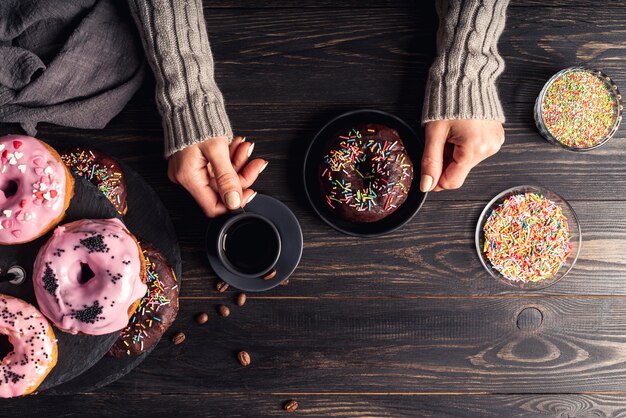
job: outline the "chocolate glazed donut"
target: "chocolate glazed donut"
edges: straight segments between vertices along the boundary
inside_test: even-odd
[[[380,124],[363,124],[346,131],[339,131],[329,140],[319,168],[320,188],[323,199],[332,210],[345,220],[352,222],[376,222],[390,215],[406,200],[413,178],[413,165],[396,130]]]

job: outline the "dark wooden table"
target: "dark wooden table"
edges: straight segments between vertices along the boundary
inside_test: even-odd
[[[512,2],[500,48],[507,65],[499,85],[507,119],[507,141],[500,153],[474,170],[461,190],[431,194],[419,215],[400,231],[371,241],[344,236],[327,227],[302,200],[301,186],[295,179],[301,165],[299,153],[326,119],[353,108],[377,108],[397,114],[418,128],[425,76],[433,55],[437,20],[431,2],[400,0],[215,0],[206,2],[206,17],[217,65],[217,74],[235,130],[256,143],[255,154],[271,161],[256,188],[286,202],[301,220],[305,242],[303,260],[287,286],[250,297],[244,308],[234,306],[235,291],[215,292],[216,279],[203,256],[203,235],[207,222],[189,196],[166,179],[166,163],[161,157],[162,134],[150,80],[118,117],[104,130],[90,131],[40,125],[41,138],[90,138],[141,173],[160,194],[174,222],[183,251],[184,275],[180,314],[172,330],[184,330],[188,340],[176,347],[166,337],[150,357],[129,375],[103,389],[73,396],[38,396],[4,402],[2,416],[9,411],[22,415],[57,416],[71,413],[240,416],[282,415],[282,403],[293,398],[301,404],[297,414],[333,416],[606,416],[626,413],[626,127],[603,148],[584,154],[569,153],[547,143],[535,131],[532,113],[533,101],[547,78],[559,69],[582,62],[605,71],[626,91],[626,4],[621,0],[521,0]],[[517,184],[538,184],[551,188],[567,198],[578,213],[583,231],[582,253],[572,273],[552,288],[535,292],[516,291],[495,281],[484,271],[475,253],[473,235],[478,214],[495,193]],[[251,353],[252,365],[242,369],[235,356],[242,348]],[[231,305],[231,317],[219,318],[214,309],[219,302]],[[209,311],[211,320],[203,327],[193,323],[194,314]],[[16,128],[4,125],[1,134]]]

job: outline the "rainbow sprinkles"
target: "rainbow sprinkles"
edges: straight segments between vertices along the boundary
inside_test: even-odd
[[[325,167],[321,174],[322,179],[329,183],[328,193],[324,196],[328,206],[334,209],[336,205],[346,205],[359,212],[363,212],[371,210],[382,203],[383,209],[388,212],[396,210],[398,197],[407,191],[404,181],[412,177],[411,166],[410,162],[406,161],[406,155],[392,152],[398,145],[397,141],[393,142],[376,140],[377,133],[375,129],[367,129],[364,133],[354,127],[338,137],[342,140],[323,157]],[[361,180],[358,186],[342,178],[336,173],[343,173],[348,176],[352,173],[356,173]],[[400,167],[400,181],[391,181],[387,180],[390,170],[395,166]]]
[[[555,277],[572,251],[568,222],[560,206],[538,193],[524,193],[510,196],[489,215],[483,227],[484,237],[483,251],[494,269],[508,280],[516,282],[538,282]]]

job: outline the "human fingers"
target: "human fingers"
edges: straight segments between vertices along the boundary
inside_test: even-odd
[[[238,172],[243,168],[252,154],[255,144],[254,142],[245,142],[240,145],[237,149],[231,156],[231,161],[234,169]]]
[[[202,144],[202,151],[210,164],[213,171],[216,188],[223,202],[227,208],[232,210],[241,207],[242,201],[242,188],[237,174],[231,162],[228,146],[226,140],[221,138],[215,138]]]
[[[239,177],[242,187],[245,189],[251,186],[257,179],[261,172],[263,172],[269,163],[268,161],[261,159],[254,159],[244,166],[239,172]]]
[[[433,121],[426,124],[425,133],[425,146],[421,164],[420,190],[423,192],[429,192],[438,184],[443,168],[444,149],[449,129],[447,121]]]
[[[231,159],[238,148],[242,143],[245,143],[246,139],[245,137],[237,136],[233,138],[233,139],[229,145],[229,151]]]

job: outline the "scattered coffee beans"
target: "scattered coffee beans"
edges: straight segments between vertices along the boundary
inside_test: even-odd
[[[220,304],[219,306],[218,304],[217,310],[220,316],[224,317],[228,317],[230,314],[230,310],[226,305],[222,304]]]
[[[245,367],[249,365],[250,365],[251,361],[249,354],[245,351],[240,351],[237,356],[240,364]]]
[[[219,293],[223,293],[229,288],[229,284],[223,281],[218,281],[216,288]]]
[[[184,333],[179,331],[174,334],[172,338],[172,342],[176,345],[178,345],[184,342],[185,340],[185,335]]]
[[[203,312],[198,314],[197,314],[195,318],[196,322],[201,325],[206,323],[208,320],[208,314]]]
[[[294,400],[289,400],[283,405],[283,409],[288,412],[293,412],[297,410],[298,408],[298,402]]]

